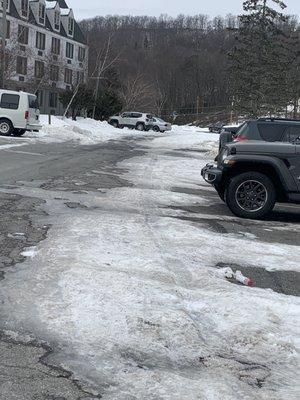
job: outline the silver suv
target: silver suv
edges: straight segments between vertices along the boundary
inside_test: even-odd
[[[153,116],[150,114],[135,112],[125,112],[117,116],[113,116],[109,118],[108,122],[113,126],[117,128],[121,128],[126,127],[133,129],[136,129],[140,131],[146,131],[150,130],[153,126]]]

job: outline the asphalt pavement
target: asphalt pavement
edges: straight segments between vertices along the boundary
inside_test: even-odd
[[[5,271],[25,259],[21,254],[24,249],[36,244],[47,236],[48,227],[44,222],[44,215],[40,207],[42,200],[30,197],[26,197],[12,193],[12,189],[23,186],[38,187],[47,190],[58,190],[64,193],[81,193],[130,185],[122,176],[123,171],[116,165],[121,161],[144,153],[148,150],[137,140],[129,138],[90,146],[80,146],[70,142],[55,144],[30,143],[30,141],[20,139],[13,143],[20,145],[16,147],[6,147],[13,142],[0,138],[0,203],[2,212],[0,222],[1,231],[0,236],[0,277],[5,285]],[[7,400],[64,400],[101,398],[98,394],[90,392],[67,371],[52,366],[46,359],[52,350],[48,345],[29,337],[12,337],[5,330],[5,321],[0,320],[0,369],[1,373],[0,390],[0,399]],[[234,236],[251,235],[259,241],[274,243],[282,243],[296,246],[300,245],[300,206],[288,204],[279,204],[267,219],[260,221],[252,221],[235,218],[216,194],[199,176],[199,189],[189,188],[173,187],[173,191],[210,198],[210,206],[196,205],[174,206],[170,203],[169,208],[180,209],[186,213],[174,217],[188,220],[194,225],[203,224],[213,231]],[[242,265],[232,265],[232,267],[254,275],[257,286],[274,290],[283,294],[299,296],[300,278],[296,272],[267,273],[261,269],[249,271]],[[178,157],[178,153],[167,152],[169,156]],[[69,203],[68,207],[76,207],[75,202]],[[181,149],[183,155],[190,149]],[[89,173],[97,169],[97,174]],[[224,266],[216,264],[216,268]]]

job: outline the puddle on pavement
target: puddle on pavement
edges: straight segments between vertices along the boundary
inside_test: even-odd
[[[266,289],[271,289],[276,292],[287,295],[300,296],[300,273],[293,271],[267,271],[266,269],[257,267],[246,267],[235,264],[219,263],[215,266],[218,268],[230,267],[235,272],[239,269],[243,275],[252,279],[254,283],[254,287]],[[228,280],[235,284],[242,285],[234,280]]]

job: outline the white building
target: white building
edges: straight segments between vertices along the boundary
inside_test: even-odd
[[[59,101],[59,92],[86,81],[87,77],[88,49],[85,38],[78,24],[75,20],[73,12],[68,6],[64,0],[8,0],[7,18],[8,22],[7,31],[7,51],[5,87],[9,89],[30,91],[38,95],[41,110],[44,114],[50,112],[58,115],[63,112],[63,108]],[[2,7],[2,1],[0,1],[0,10]]]

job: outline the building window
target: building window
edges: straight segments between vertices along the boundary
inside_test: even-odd
[[[59,30],[60,28],[60,15],[59,11],[55,11],[54,14],[54,28],[55,30]]]
[[[6,37],[7,39],[10,38],[10,22],[11,21],[7,20],[7,28]]]
[[[55,81],[59,81],[59,67],[55,65],[51,65],[50,68],[50,80]]]
[[[38,106],[43,106],[43,90],[37,90],[37,92],[36,93]]]
[[[16,70],[17,74],[23,75],[27,75],[27,58],[25,57],[17,56],[17,61]]]
[[[46,23],[45,22],[45,5],[41,3],[39,3],[39,22],[42,24]]]
[[[28,17],[28,5],[29,1],[27,0],[21,0],[21,15],[24,17]]]
[[[7,0],[7,12],[9,9],[10,0]],[[1,9],[3,9],[3,0],[1,2]]]
[[[35,61],[35,77],[39,79],[40,79],[44,77],[44,62],[40,61]]]
[[[22,25],[18,25],[18,42],[22,44],[28,44],[29,28],[25,26]]]
[[[66,57],[72,59],[73,59],[74,55],[74,45],[68,42],[66,44]]]
[[[41,50],[45,50],[45,47],[46,35],[40,32],[36,32],[36,48],[40,49]]]
[[[71,36],[73,36],[74,32],[74,20],[73,18],[69,18],[68,21],[68,34]]]
[[[85,50],[86,52],[85,48],[81,47],[79,47],[78,54],[78,60],[81,62],[85,60]]]
[[[58,96],[56,92],[50,92],[49,95],[49,107],[53,108],[57,108],[58,98]]]
[[[52,42],[51,49],[52,54],[54,54],[59,55],[60,53],[60,39],[54,38],[52,38]]]
[[[81,71],[77,71],[76,78],[76,84],[78,85],[83,83],[84,81],[84,73]]]
[[[66,68],[65,71],[65,75],[64,80],[66,84],[72,85],[73,75],[73,71],[70,69]]]
[[[52,43],[51,52],[54,54],[59,55],[60,53],[60,39],[53,37],[52,38]]]

